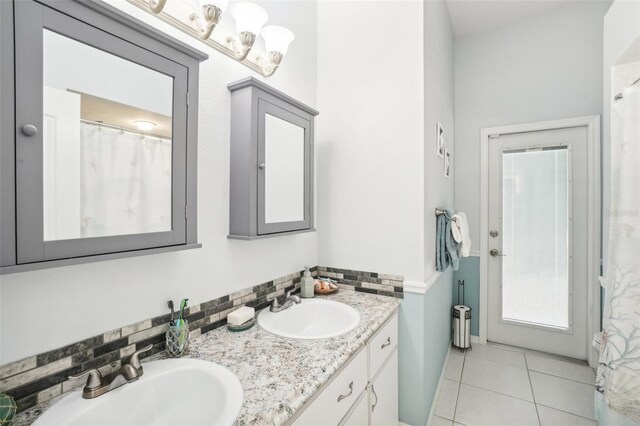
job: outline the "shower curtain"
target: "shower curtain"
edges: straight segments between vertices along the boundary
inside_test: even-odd
[[[640,87],[636,85],[624,90],[622,99],[614,102],[612,120],[611,161],[612,171],[609,246],[603,319],[603,338],[597,375],[595,399],[596,415],[601,425],[640,425]]]
[[[81,222],[81,237],[95,237],[166,231],[171,229],[171,169],[172,149],[170,140],[158,138],[82,122],[81,129]]]

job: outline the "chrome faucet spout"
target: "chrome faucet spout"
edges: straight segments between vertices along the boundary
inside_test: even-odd
[[[274,298],[271,306],[270,311],[274,313],[277,313],[289,308],[295,304],[301,303],[301,299],[299,296],[291,294],[293,290],[288,291],[282,300],[282,305],[277,296]]]
[[[139,361],[139,355],[144,352],[151,350],[153,346],[149,345],[133,353],[128,362],[121,366],[117,372],[103,378],[101,374],[97,369],[93,369],[76,376],[69,376],[69,380],[87,377],[87,381],[83,391],[82,397],[85,399],[92,399],[102,395],[125,384],[138,380],[143,373],[142,367]]]

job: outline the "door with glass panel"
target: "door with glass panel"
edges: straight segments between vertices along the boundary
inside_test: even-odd
[[[489,138],[489,189],[488,282],[488,340],[495,342],[586,360],[587,351],[587,127],[570,128],[510,134]]]

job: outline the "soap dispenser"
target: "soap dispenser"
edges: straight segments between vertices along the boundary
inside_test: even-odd
[[[314,297],[314,279],[312,276],[308,266],[306,266],[303,275],[300,285],[301,291],[300,296],[303,298],[310,298]]]

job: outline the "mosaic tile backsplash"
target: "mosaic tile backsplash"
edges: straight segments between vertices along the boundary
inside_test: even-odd
[[[165,333],[168,328],[170,313],[117,329],[47,352],[0,366],[0,392],[13,396],[18,405],[18,411],[22,411],[84,385],[85,379],[70,381],[67,377],[96,368],[104,375],[117,371],[125,360],[136,350],[152,344],[154,349],[141,355],[141,359],[165,350]],[[302,270],[222,297],[189,307],[185,315],[189,323],[190,336],[194,338],[226,324],[227,314],[241,306],[254,307],[257,311],[270,305],[274,297],[278,297],[291,290],[298,293]],[[403,277],[399,276],[320,266],[311,269],[314,276],[331,278],[337,281],[341,290],[371,293],[399,298],[403,298]]]

